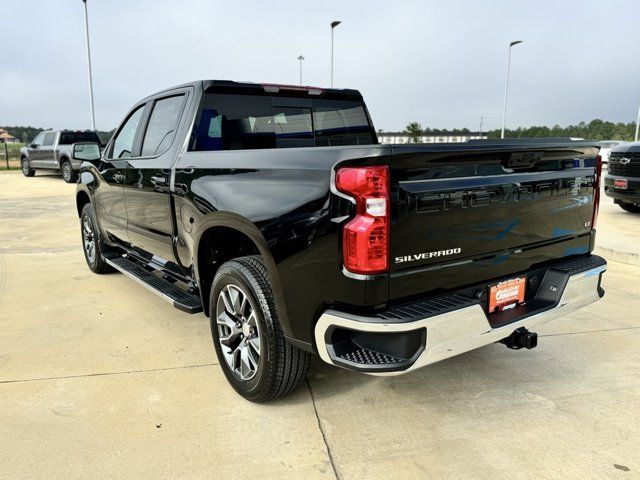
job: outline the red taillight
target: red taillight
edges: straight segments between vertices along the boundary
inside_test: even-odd
[[[595,230],[598,215],[599,211],[600,193],[601,182],[602,168],[602,159],[600,155],[596,155],[596,163],[594,179],[593,212],[591,224],[591,228]]]
[[[356,203],[356,216],[343,227],[343,256],[344,266],[351,272],[361,274],[371,274],[382,273],[388,271],[389,231],[389,169],[385,166],[374,167],[346,167],[338,170],[336,176],[336,188],[354,199]]]

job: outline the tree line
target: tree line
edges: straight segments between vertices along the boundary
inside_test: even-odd
[[[34,139],[40,132],[48,129],[34,127],[28,126],[8,126],[4,127],[0,127],[5,130],[10,134],[14,136],[19,141],[26,144]],[[111,137],[115,129],[110,131],[97,131],[97,133],[103,143],[106,143]]]
[[[556,137],[566,137],[581,138],[598,141],[609,140],[615,140],[634,141],[636,125],[633,121],[628,123],[606,121],[599,119],[594,119],[588,123],[583,122],[565,127],[557,125],[550,127],[544,126],[520,127],[516,129],[505,129],[505,138]],[[424,134],[438,134],[443,130],[424,128],[417,122],[410,122],[404,131],[413,142],[418,142],[420,137]],[[486,131],[487,138],[500,138],[501,133],[500,129]],[[468,133],[468,129],[448,130],[457,133]]]

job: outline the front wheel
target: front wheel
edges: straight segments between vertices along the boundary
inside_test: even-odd
[[[306,377],[310,363],[310,354],[289,344],[285,339],[279,323],[273,295],[265,267],[260,256],[245,256],[224,263],[217,272],[212,285],[209,308],[213,341],[221,367],[227,379],[236,391],[248,400],[256,402],[267,402],[294,391]]]
[[[30,164],[28,159],[24,157],[21,160],[21,170],[24,176],[27,177],[33,177],[35,174],[35,170],[30,167]]]
[[[71,164],[69,160],[64,160],[61,166],[61,170],[63,178],[66,183],[75,183],[77,180],[77,172],[73,169]]]
[[[624,210],[628,212],[635,213],[640,213],[640,205],[631,203],[619,203],[619,206]]]
[[[81,231],[84,255],[88,266],[93,273],[101,274],[110,272],[115,270],[104,260],[103,253],[103,245],[100,238],[100,234],[95,219],[95,214],[91,204],[87,203],[83,208],[81,216]]]

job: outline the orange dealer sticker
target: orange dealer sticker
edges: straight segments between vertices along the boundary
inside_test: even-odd
[[[489,313],[491,313],[509,308],[523,302],[524,301],[525,293],[526,277],[518,277],[501,282],[490,286],[489,293]]]

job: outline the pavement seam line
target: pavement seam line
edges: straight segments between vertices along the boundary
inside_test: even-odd
[[[218,363],[209,363],[207,364],[201,364],[170,367],[152,369],[148,369],[124,371],[108,372],[63,376],[51,377],[45,377],[11,380],[0,380],[0,384],[5,384],[20,383],[42,381],[80,378],[91,377],[120,375],[127,374],[146,373],[151,372],[168,371],[182,369],[200,368],[218,365]]]
[[[622,327],[618,328],[608,329],[595,330],[579,332],[568,332],[564,333],[537,335],[540,337],[552,337],[556,336],[575,335],[593,333],[609,332],[616,331],[622,331],[629,330],[640,329],[640,327]]]
[[[327,440],[326,434],[321,422],[318,411],[316,405],[315,398],[308,378],[305,379],[311,398],[312,404],[317,421],[318,425],[330,462],[334,475],[337,480],[342,480],[342,478],[339,474],[331,449]]]

